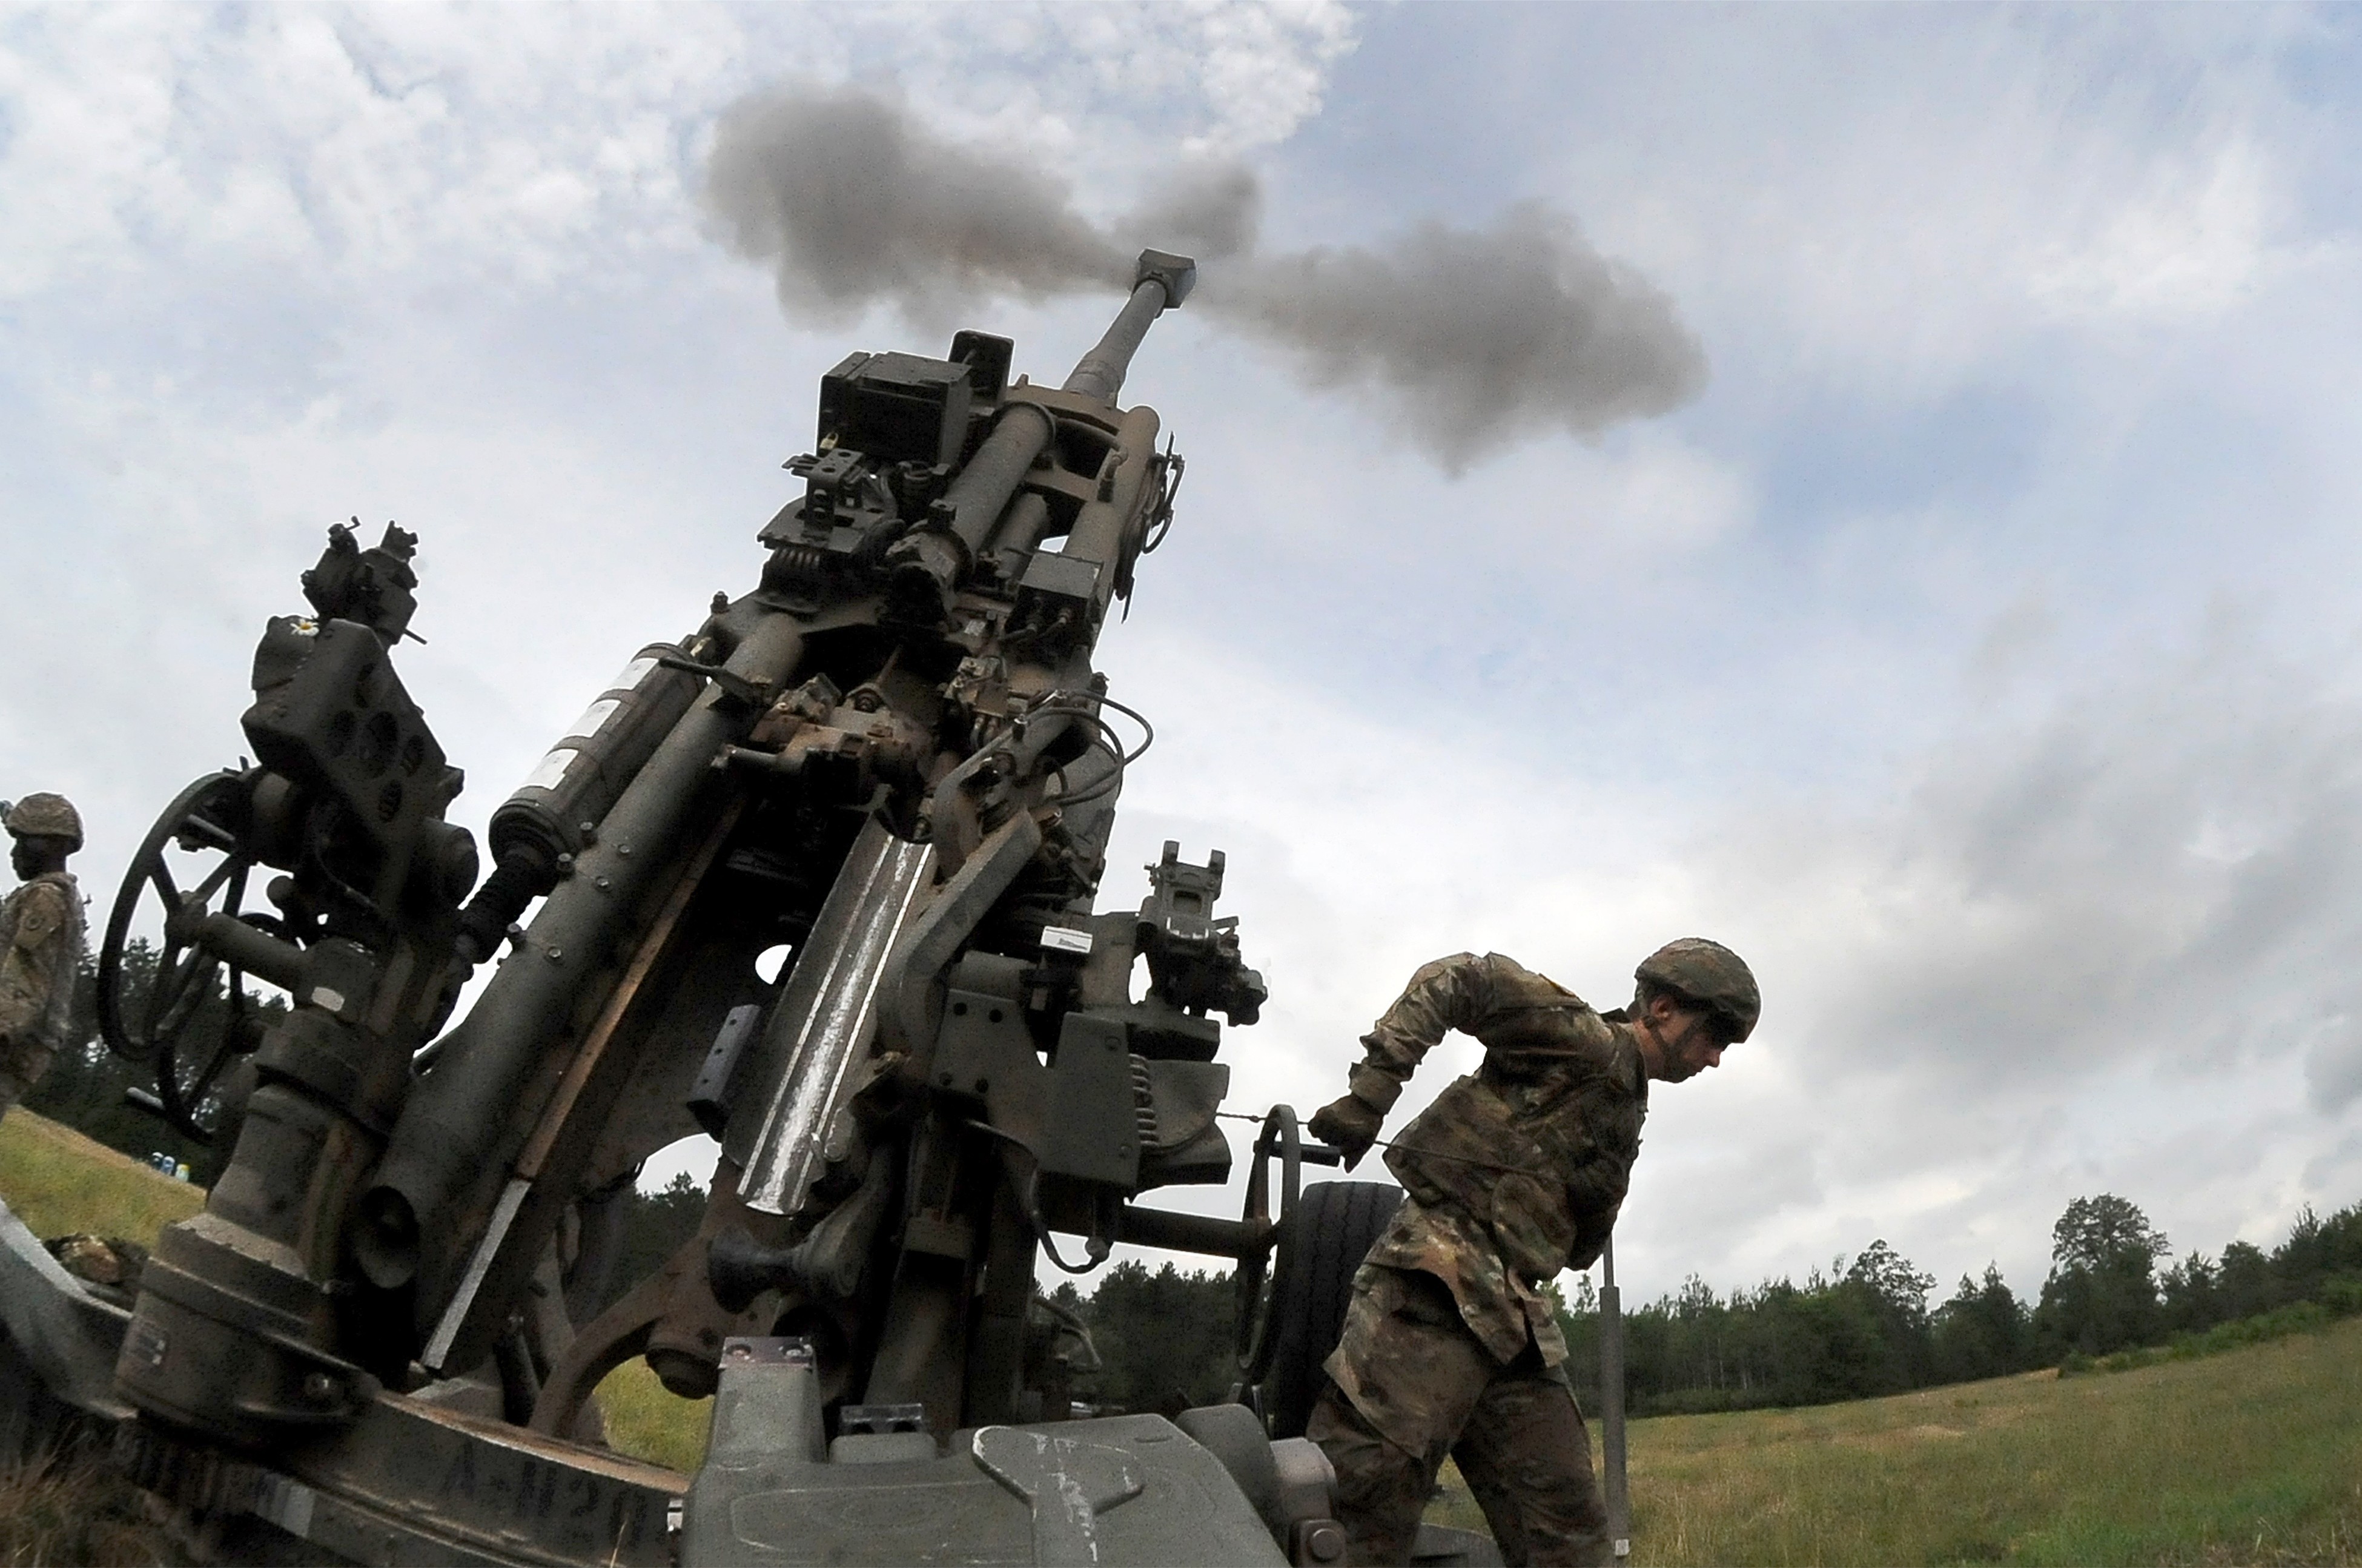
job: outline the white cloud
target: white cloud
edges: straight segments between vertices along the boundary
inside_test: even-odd
[[[1755,504],[1748,476],[1705,450],[1657,428],[1642,428],[1617,458],[1591,455],[1573,460],[1573,481],[1561,501],[1569,522],[1615,552],[1662,559],[1705,549],[1749,525]]]
[[[2216,149],[2193,152],[2187,161],[2148,171],[2148,188],[2095,214],[2087,232],[2071,239],[2054,240],[2033,262],[2026,291],[2036,302],[2064,316],[2121,316],[2139,319],[2213,315],[2237,305],[2261,282],[2277,259],[2274,171],[2257,145],[2236,137]]]
[[[2319,248],[2298,195],[2301,163],[2337,153],[2275,65],[2277,49],[2305,30],[2300,12],[2247,7],[2179,14],[1984,7],[1893,13],[1871,25],[1836,12],[1759,11],[1619,36],[1618,79],[1586,81],[1573,96],[1586,130],[1562,143],[1563,191],[1610,248],[1664,279],[1705,324],[1710,345],[1743,340],[1820,385],[1864,385],[1914,398],[2044,348],[2058,330],[2224,316],[2302,268]]]
[[[1225,5],[1198,0],[1187,8],[1202,41],[1201,67],[1206,94],[1214,111],[1209,127],[1188,142],[1192,150],[1222,153],[1280,142],[1320,108],[1328,68],[1353,44],[1352,13],[1332,0],[1285,0],[1279,5]]]
[[[687,251],[701,243],[686,191],[713,113],[756,83],[785,74],[900,74],[966,127],[1076,151],[1087,172],[1119,165],[1154,137],[1236,151],[1284,138],[1318,107],[1326,71],[1353,42],[1352,14],[1333,4],[1206,0],[1181,7],[935,6],[825,13],[651,6],[452,8],[402,6],[282,8],[64,6],[24,15],[0,48],[0,90],[12,131],[0,153],[0,214],[11,233],[0,288],[19,296],[156,257],[233,265],[287,260],[339,279],[452,274],[537,282],[596,272],[645,248]],[[1162,133],[1134,123],[1141,113],[1170,122]]]

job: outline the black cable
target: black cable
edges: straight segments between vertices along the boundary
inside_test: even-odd
[[[1104,1264],[1111,1248],[1111,1242],[1094,1233],[1086,1237],[1086,1258],[1081,1264],[1068,1264],[1058,1252],[1047,1225],[1041,1216],[1038,1204],[1038,1187],[1041,1173],[1038,1163],[1026,1182],[1021,1201],[1044,1254],[1052,1264],[1065,1273],[1073,1275],[1087,1275]]]
[[[1061,793],[1055,803],[1063,810],[1105,798],[1119,788],[1125,772],[1124,757],[1104,734],[1097,734],[1083,756],[1087,756],[1095,752],[1107,756],[1111,765],[1106,775],[1087,785],[1078,793],[1065,794],[1065,765],[1053,770],[1060,782]]]
[[[1372,1139],[1371,1147],[1400,1150],[1412,1154],[1451,1161],[1508,1173],[1524,1175],[1549,1181],[1559,1180],[1556,1174],[1522,1165],[1513,1165],[1401,1143],[1385,1139]],[[1250,1113],[1216,1111],[1217,1118],[1262,1123],[1265,1118]]]
[[[1086,1237],[1087,1260],[1079,1265],[1067,1263],[1060,1253],[1041,1214],[1038,1202],[1038,1184],[1042,1172],[1039,1154],[1016,1135],[981,1121],[970,1119],[964,1125],[1007,1143],[1026,1155],[1032,1167],[1020,1193],[1020,1206],[1048,1261],[1067,1275],[1079,1275],[1090,1273],[1106,1262],[1112,1242],[1095,1234]]]
[[[1030,709],[1029,718],[1054,712],[1085,719],[1101,731],[1108,738],[1111,749],[1117,750],[1125,765],[1139,760],[1154,743],[1153,724],[1137,710],[1101,693],[1086,690],[1054,690]],[[1056,706],[1064,699],[1091,703],[1123,714],[1141,725],[1144,734],[1139,746],[1128,753],[1120,752],[1120,738],[1095,709]]]
[[[1057,803],[1064,809],[1100,800],[1119,789],[1129,766],[1146,754],[1155,738],[1153,723],[1139,711],[1098,692],[1054,690],[1032,710],[1032,716],[1054,712],[1082,720],[1094,729],[1093,745],[1103,748],[1114,765],[1109,776],[1074,796],[1061,796]],[[1141,725],[1143,733],[1140,745],[1127,753],[1121,748],[1121,738],[1100,712],[1082,707],[1054,706],[1064,699],[1073,699],[1113,709]],[[1064,767],[1055,770],[1064,784]]]

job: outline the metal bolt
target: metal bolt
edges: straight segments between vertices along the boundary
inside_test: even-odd
[[[324,1372],[314,1371],[304,1378],[303,1390],[305,1397],[315,1403],[326,1404],[335,1400],[340,1392],[338,1382],[331,1375]]]
[[[562,948],[554,944],[546,948],[546,957],[552,962],[557,962],[562,960],[563,953]]]
[[[1345,1537],[1341,1526],[1332,1521],[1322,1520],[1315,1524],[1305,1532],[1303,1542],[1306,1555],[1314,1562],[1328,1562],[1341,1561],[1345,1551]]]
[[[726,591],[716,590],[712,596],[710,606],[711,612],[718,614],[727,610],[730,603],[730,598]]]

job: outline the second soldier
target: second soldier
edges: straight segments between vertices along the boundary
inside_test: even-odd
[[[12,841],[11,864],[23,884],[0,903],[0,1117],[4,1117],[41,1078],[71,1030],[71,1018],[83,935],[82,900],[75,878],[65,868],[68,857],[81,847],[83,830],[77,812],[62,796],[45,792],[28,795],[0,814]]]

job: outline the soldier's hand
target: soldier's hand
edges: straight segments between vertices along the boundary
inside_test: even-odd
[[[1315,1111],[1307,1127],[1314,1138],[1341,1151],[1345,1169],[1352,1170],[1374,1144],[1383,1121],[1383,1113],[1351,1093]]]

